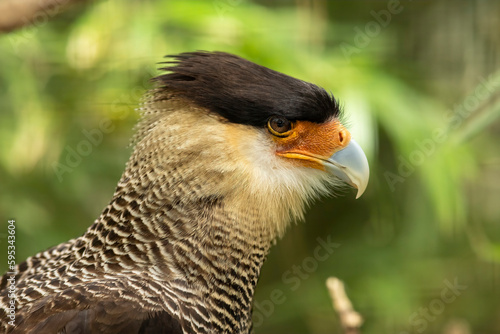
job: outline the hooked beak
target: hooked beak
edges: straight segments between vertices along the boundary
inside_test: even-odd
[[[356,198],[359,198],[364,192],[367,186],[369,179],[369,165],[366,156],[360,146],[359,146],[352,138],[346,147],[334,153],[329,159],[325,161],[324,166],[326,170],[358,190]]]

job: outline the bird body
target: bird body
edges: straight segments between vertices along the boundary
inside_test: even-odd
[[[195,52],[175,56],[168,73],[156,78],[157,87],[148,93],[141,107],[142,117],[135,139],[134,150],[109,204],[84,235],[31,257],[17,267],[16,285],[17,291],[15,326],[7,325],[7,274],[0,281],[0,318],[5,333],[251,333],[252,296],[262,267],[271,246],[283,234],[289,222],[302,218],[305,206],[309,201],[343,180],[354,185],[362,192],[368,180],[368,167],[365,158],[340,123],[338,105],[335,99],[317,86],[286,76],[232,55],[215,52]],[[340,152],[355,153],[340,164],[329,158]]]

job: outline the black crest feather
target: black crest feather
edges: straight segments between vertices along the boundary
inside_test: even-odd
[[[340,112],[339,104],[334,97],[318,86],[286,75],[228,53],[200,51],[167,56],[173,58],[173,61],[163,63],[172,65],[161,69],[170,72],[155,78],[162,87],[178,95],[191,100],[197,104],[219,114],[231,122],[256,126],[265,125],[269,117],[276,115],[283,116],[291,120],[305,120],[320,123],[334,117],[338,117]]]

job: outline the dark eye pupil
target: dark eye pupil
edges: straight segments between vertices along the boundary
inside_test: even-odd
[[[274,131],[278,133],[284,133],[290,130],[291,128],[291,122],[287,119],[283,117],[274,117],[270,119],[269,124],[270,128]]]

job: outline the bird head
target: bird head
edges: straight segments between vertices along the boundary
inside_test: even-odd
[[[367,160],[362,150],[341,122],[341,111],[338,101],[323,89],[313,84],[296,79],[230,54],[219,52],[193,52],[171,56],[163,70],[168,72],[156,78],[157,87],[149,93],[141,108],[143,116],[139,126],[136,149],[128,166],[129,171],[137,180],[160,182],[165,197],[175,189],[187,201],[198,201],[202,198],[210,198],[221,203],[238,218],[242,213],[254,217],[251,222],[260,221],[276,235],[281,235],[290,221],[302,218],[306,204],[315,197],[329,193],[346,183],[357,188],[357,197],[361,196],[368,184],[369,172]]]

